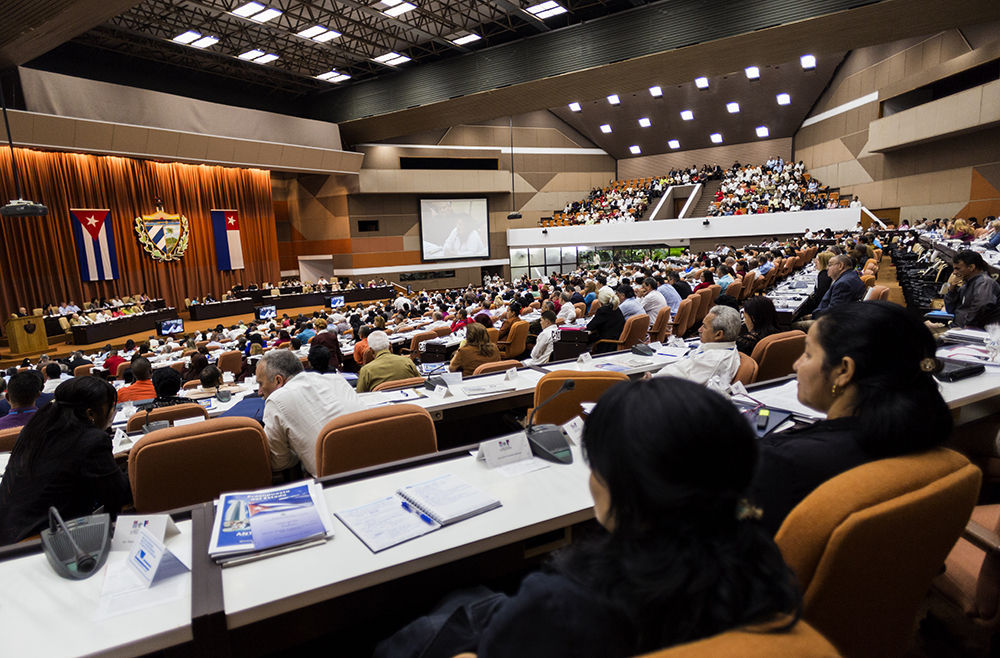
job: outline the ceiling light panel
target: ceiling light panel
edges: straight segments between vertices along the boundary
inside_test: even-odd
[[[619,105],[621,101],[619,95],[615,94],[610,94],[612,95],[607,96],[607,101],[612,105]]]
[[[643,117],[638,119],[638,123],[640,127],[646,128],[651,126],[651,122],[649,118],[647,117]]]
[[[750,66],[745,68],[745,74],[747,78],[751,80],[755,80],[760,78],[760,72],[759,67],[755,66]]]
[[[335,30],[328,30],[325,32],[320,34],[312,39],[312,40],[317,42],[324,43],[343,35]]]
[[[261,12],[248,17],[255,22],[263,23],[271,20],[282,14],[281,10],[269,8]]]
[[[756,129],[756,135],[760,138],[764,138],[769,136],[769,129],[765,126],[758,126]]]
[[[297,36],[307,39],[311,39],[323,33],[327,32],[327,28],[321,25],[318,25],[305,29],[297,33]]]
[[[183,44],[189,44],[203,37],[198,31],[189,30],[173,38],[172,41]]]
[[[673,139],[668,141],[668,147],[675,150],[680,148],[680,144],[679,140]]]
[[[568,105],[569,109],[573,112],[581,112],[582,108],[579,102],[573,102]]]
[[[611,125],[607,124],[602,124],[600,127],[601,132],[606,134],[610,134],[612,131]]]
[[[630,152],[634,155],[638,155],[641,154],[641,150],[640,146],[636,145],[633,145],[629,147]]]
[[[257,59],[266,53],[258,49],[253,50],[247,51],[239,55],[237,58],[250,61]]]
[[[235,15],[243,17],[247,17],[260,12],[266,8],[263,4],[256,2],[249,2],[236,9],[232,12]]]
[[[685,121],[689,121],[693,120],[694,116],[693,111],[689,110],[684,110],[680,112],[681,118]]]
[[[780,105],[789,105],[791,101],[790,100],[790,95],[787,93],[781,93],[776,96],[777,103]]]
[[[732,114],[737,113],[741,110],[738,102],[729,102],[726,106],[727,111]]]
[[[383,11],[384,14],[391,17],[397,17],[412,10],[416,9],[416,6],[408,2],[401,2]]]
[[[712,142],[717,144],[722,143],[723,139],[721,134],[719,133],[713,133],[710,135],[710,139]]]
[[[462,46],[472,42],[480,40],[482,36],[472,33],[453,40],[452,39],[452,43]]]
[[[816,68],[817,63],[815,55],[807,54],[800,57],[800,62],[803,69],[808,70]]]
[[[266,64],[279,59],[279,55],[271,53],[273,54],[266,54],[253,60],[251,60],[255,63],[260,64]]]
[[[657,98],[662,97],[663,94],[661,86],[653,86],[649,88],[649,92],[652,97]]]
[[[375,61],[390,66],[395,66],[412,60],[408,57],[395,52],[389,52],[373,59]]]
[[[527,7],[526,11],[538,18],[543,20],[550,17],[566,13],[568,10],[557,2],[550,0],[550,1]]]
[[[695,79],[695,83],[696,87],[700,89],[704,89],[709,87],[709,78],[702,76]]]
[[[197,40],[190,44],[193,48],[200,48],[202,49],[213,45],[218,43],[219,39],[215,37],[211,36],[206,36]]]

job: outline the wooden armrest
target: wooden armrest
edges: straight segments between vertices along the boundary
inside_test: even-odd
[[[970,520],[963,532],[962,536],[976,547],[989,553],[1000,554],[1000,535],[985,527],[975,522]]]
[[[612,344],[616,345],[620,348],[623,342],[623,341],[611,339],[600,339],[594,343],[592,347],[595,347],[603,343]]]

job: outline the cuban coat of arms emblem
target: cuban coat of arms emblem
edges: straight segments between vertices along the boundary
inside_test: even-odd
[[[173,261],[182,258],[188,246],[189,238],[189,221],[185,216],[178,214],[169,214],[165,212],[161,201],[157,198],[156,203],[157,209],[154,213],[135,218],[135,230],[142,245],[152,258],[159,261]]]

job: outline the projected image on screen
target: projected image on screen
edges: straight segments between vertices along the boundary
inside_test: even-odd
[[[422,255],[424,260],[489,257],[487,200],[483,197],[474,199],[422,199],[420,203],[421,213]]]

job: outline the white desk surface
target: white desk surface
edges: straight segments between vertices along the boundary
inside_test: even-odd
[[[468,395],[461,388],[466,385],[478,385],[505,384],[505,373],[501,372],[485,376],[480,376],[473,379],[465,379],[462,384],[451,387],[451,396],[444,398],[437,398],[430,396],[421,397],[408,403],[420,406],[432,413],[463,406],[472,405],[514,397],[534,391],[537,381],[545,374],[529,368],[518,369],[518,376],[509,384],[514,384],[514,389],[479,395]],[[427,393],[427,389],[422,386],[416,388],[422,392]],[[363,402],[367,394],[360,394]]]
[[[184,579],[183,596],[168,603],[99,620],[95,618],[108,564],[104,565],[99,573],[86,580],[72,581],[60,577],[53,571],[44,555],[40,553],[0,562],[0,655],[13,658],[79,656],[89,655],[136,656],[191,641],[191,573],[172,577]],[[184,521],[177,524],[182,533],[166,540],[167,547],[176,546],[178,542],[191,542],[191,522]]]
[[[564,370],[577,371],[605,371],[604,366],[611,365],[622,368],[620,371],[628,375],[634,375],[649,372],[656,372],[665,366],[678,360],[680,357],[657,354],[646,357],[627,352],[625,353],[594,356],[591,361],[585,364],[581,364],[576,361],[567,361],[547,364],[541,367],[549,372]],[[693,350],[695,345],[689,345]]]
[[[579,448],[574,448],[574,461],[572,465],[553,464],[544,469],[509,478],[489,469],[470,455],[328,488],[325,492],[330,513],[368,503],[395,492],[399,487],[451,473],[499,498],[501,507],[374,554],[335,517],[335,537],[323,545],[222,570],[225,611],[230,629],[365,588],[593,518],[593,501],[588,488],[589,469],[582,459]]]

